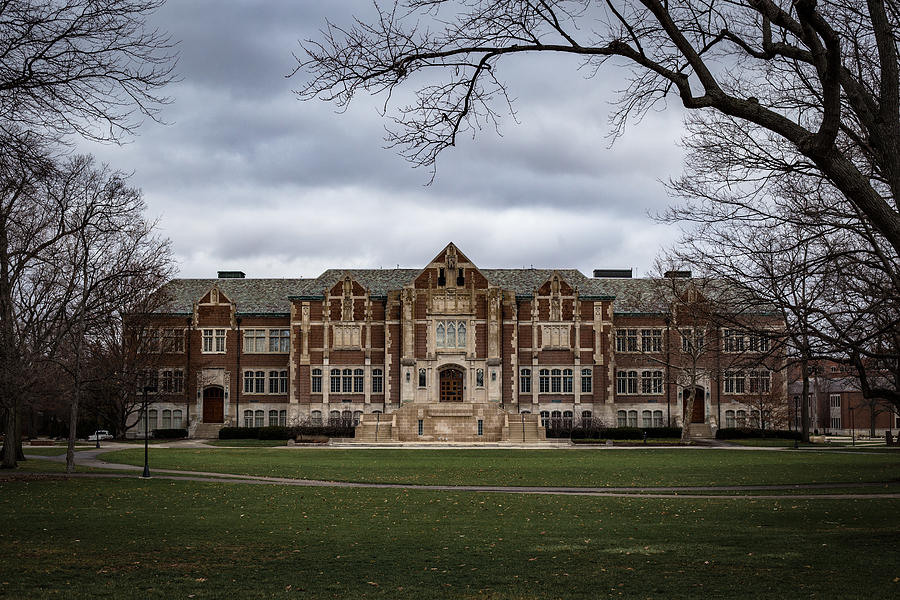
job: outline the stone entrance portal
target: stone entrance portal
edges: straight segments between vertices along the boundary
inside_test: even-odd
[[[690,422],[693,423],[705,423],[705,392],[703,387],[696,387],[695,396]],[[686,417],[686,413],[690,392],[688,388],[683,391],[683,413]]]
[[[220,387],[209,387],[203,390],[203,423],[224,423],[224,390]]]
[[[455,368],[448,368],[440,372],[440,402],[463,402],[463,384],[464,376],[462,370]]]

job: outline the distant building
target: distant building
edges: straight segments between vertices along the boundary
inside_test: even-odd
[[[852,434],[873,437],[883,437],[886,431],[900,432],[900,412],[891,402],[881,398],[864,399],[855,369],[849,366],[825,360],[812,363],[809,368],[809,395],[807,399],[810,432],[818,430],[821,434],[850,436]],[[802,429],[801,411],[802,383],[801,371],[799,367],[792,369],[788,388],[791,426],[796,429]],[[875,384],[882,385],[888,382],[875,380]]]
[[[655,279],[632,279],[630,270],[598,270],[592,279],[573,269],[481,269],[451,243],[421,269],[330,269],[313,279],[247,279],[242,272],[220,272],[217,279],[178,279],[166,286],[172,302],[156,319],[162,351],[155,401],[149,414],[151,428],[182,427],[189,418],[191,436],[213,436],[222,425],[259,426],[348,419],[360,424],[356,437],[369,440],[378,428],[381,440],[541,440],[545,428],[598,419],[608,426],[655,427],[682,423],[687,386],[677,373],[689,344],[675,329],[673,307],[648,302]],[[770,403],[786,405],[781,362],[766,335],[748,334],[723,324],[709,329],[703,342],[708,348],[696,373],[697,399],[690,419],[699,435],[710,435],[717,427],[766,422]],[[762,315],[752,318],[777,332],[778,322]],[[670,274],[689,281],[690,272]]]

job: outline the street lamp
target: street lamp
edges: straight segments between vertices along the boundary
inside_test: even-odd
[[[143,411],[144,419],[145,447],[144,466],[142,478],[150,478],[149,463],[149,457],[148,442],[149,438],[148,417],[148,400],[147,396],[148,392],[155,391],[155,387],[150,385],[144,385],[142,389],[143,395]]]
[[[852,445],[855,446],[855,435],[854,412],[854,407],[850,406],[849,409],[851,425],[851,435]]]

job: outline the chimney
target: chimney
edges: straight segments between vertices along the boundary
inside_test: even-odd
[[[595,269],[593,272],[593,278],[632,278],[632,269]]]
[[[220,279],[245,279],[245,273],[241,271],[218,271],[216,276]]]

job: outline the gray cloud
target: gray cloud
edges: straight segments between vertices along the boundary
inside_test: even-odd
[[[162,116],[170,125],[145,124],[138,137],[125,147],[83,145],[114,167],[131,172],[179,257],[182,276],[210,276],[219,268],[238,268],[253,276],[314,276],[327,267],[420,267],[451,239],[484,267],[575,267],[587,271],[598,266],[649,268],[658,249],[676,238],[676,232],[652,222],[646,215],[662,209],[670,202],[660,181],[680,173],[682,154],[676,143],[682,131],[678,109],[650,113],[611,148],[607,139],[610,104],[623,72],[611,70],[586,80],[571,58],[547,57],[501,63],[500,75],[509,86],[519,120],[504,118],[500,136],[492,130],[479,131],[475,140],[464,139],[440,158],[435,183],[425,187],[429,173],[411,168],[394,151],[382,149],[385,121],[377,114],[381,99],[359,97],[343,115],[324,102],[299,102],[292,93],[302,80],[285,78],[292,68],[298,40],[314,37],[326,18],[347,25],[351,14],[371,13],[371,4],[362,0],[298,3],[283,1],[170,2],[154,16],[154,22],[180,40],[182,81],[167,91],[176,100]]]

